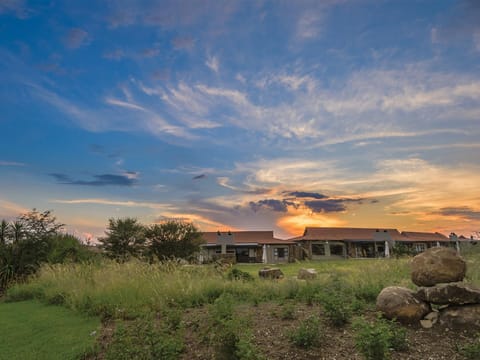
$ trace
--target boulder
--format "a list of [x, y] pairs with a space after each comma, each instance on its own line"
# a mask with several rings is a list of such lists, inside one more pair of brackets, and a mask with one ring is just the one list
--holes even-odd
[[422, 287], [417, 291], [416, 296], [420, 299], [427, 302], [435, 304], [448, 304], [459, 305], [480, 303], [480, 289], [474, 287], [460, 282], [453, 283], [446, 283], [440, 284], [430, 287]]
[[297, 278], [297, 279], [306, 280], [311, 280], [316, 278], [317, 277], [317, 273], [315, 269], [309, 269], [301, 268], [298, 273]]
[[466, 262], [453, 249], [442, 247], [429, 248], [424, 252], [417, 255], [413, 258], [411, 266], [412, 269], [411, 278], [414, 283], [419, 286], [432, 286], [441, 283], [446, 283], [462, 281], [466, 272]]
[[264, 268], [259, 270], [259, 277], [269, 279], [278, 279], [283, 278], [284, 275], [283, 275], [282, 271], [278, 268]]
[[473, 305], [455, 306], [450, 306], [440, 311], [439, 319], [439, 323], [447, 328], [458, 329], [472, 330], [476, 331], [480, 330], [480, 304], [471, 304]]
[[381, 311], [387, 319], [396, 319], [402, 323], [411, 324], [416, 323], [431, 311], [430, 305], [427, 303], [416, 298], [415, 293], [411, 290], [406, 288], [395, 286], [391, 286], [383, 289], [378, 296], [376, 303], [377, 310]]

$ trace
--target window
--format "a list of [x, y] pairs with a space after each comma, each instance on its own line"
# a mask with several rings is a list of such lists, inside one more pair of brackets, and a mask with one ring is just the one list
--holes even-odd
[[426, 249], [426, 244], [424, 243], [418, 243], [416, 244], [415, 244], [414, 248], [415, 252], [419, 253], [425, 251]]
[[286, 248], [274, 248], [274, 257], [277, 258], [282, 259], [288, 257], [288, 249]]
[[344, 248], [342, 244], [330, 244], [330, 251], [331, 255], [343, 256], [344, 254]]
[[323, 244], [312, 244], [312, 253], [313, 255], [324, 256], [325, 254], [325, 245]]

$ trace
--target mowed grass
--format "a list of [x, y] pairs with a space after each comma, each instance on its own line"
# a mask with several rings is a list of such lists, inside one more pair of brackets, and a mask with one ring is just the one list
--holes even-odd
[[100, 319], [82, 316], [63, 307], [45, 305], [35, 301], [23, 301], [12, 303], [0, 303], [0, 360], [12, 360], [16, 359], [23, 360], [56, 360], [80, 359], [82, 355], [93, 350], [96, 337], [92, 332], [98, 333], [100, 329]]

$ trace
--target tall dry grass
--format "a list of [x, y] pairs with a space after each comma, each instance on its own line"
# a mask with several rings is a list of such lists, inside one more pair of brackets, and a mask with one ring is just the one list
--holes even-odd
[[[282, 265], [281, 267], [286, 276], [283, 280], [275, 281], [260, 280], [256, 274], [262, 265], [238, 265], [237, 268], [256, 275], [254, 281], [241, 281], [229, 280], [226, 272], [209, 265], [182, 265], [174, 261], [151, 264], [135, 260], [124, 263], [118, 263], [106, 260], [89, 264], [70, 264], [43, 266], [37, 275], [25, 283], [16, 285], [9, 289], [6, 299], [11, 301], [36, 298], [48, 303], [64, 305], [80, 312], [107, 317], [122, 318], [135, 317], [147, 312], [157, 312], [167, 307], [189, 308], [212, 303], [223, 293], [230, 293], [239, 301], [258, 303], [273, 300], [293, 299], [310, 302], [318, 298], [321, 291], [327, 291], [333, 279], [355, 297], [369, 303], [374, 303], [376, 297], [383, 287], [394, 285], [414, 287], [410, 280], [409, 259], [379, 259], [359, 261], [352, 260], [317, 262], [304, 262]], [[480, 255], [477, 253], [467, 256], [468, 266], [467, 280], [480, 286]], [[296, 280], [295, 276], [301, 267], [317, 269], [318, 279], [308, 282]]]

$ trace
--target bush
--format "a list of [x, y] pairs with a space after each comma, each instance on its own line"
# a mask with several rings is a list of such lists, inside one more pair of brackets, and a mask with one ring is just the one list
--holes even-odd
[[295, 304], [290, 302], [283, 305], [281, 310], [280, 317], [283, 320], [292, 320], [296, 318], [295, 311]]
[[334, 294], [330, 296], [324, 296], [322, 302], [324, 313], [328, 320], [335, 326], [342, 326], [350, 322], [352, 314], [352, 310], [350, 302], [347, 298], [338, 296], [340, 294]]
[[254, 277], [249, 273], [236, 268], [232, 268], [227, 274], [227, 279], [230, 280], [253, 281], [254, 279]]
[[177, 332], [173, 332], [165, 327], [161, 324], [156, 323], [154, 319], [150, 317], [141, 318], [129, 323], [125, 322], [121, 322], [118, 326], [113, 335], [112, 341], [106, 350], [105, 358], [108, 360], [155, 359], [173, 360], [179, 358], [179, 354], [183, 351], [184, 346], [181, 335]]
[[234, 300], [232, 294], [224, 293], [210, 306], [210, 311], [212, 322], [210, 329], [210, 343], [216, 348], [216, 359], [235, 360], [260, 360], [263, 358], [258, 352], [253, 344], [251, 332], [248, 327], [248, 323], [246, 319], [235, 316]]
[[461, 346], [457, 346], [457, 351], [464, 357], [469, 360], [475, 360], [480, 359], [480, 338], [477, 338], [475, 342], [470, 344], [468, 344]]
[[316, 316], [311, 316], [301, 322], [299, 326], [294, 330], [289, 333], [289, 337], [291, 342], [298, 347], [309, 348], [320, 344], [320, 338], [322, 334], [320, 324], [320, 319]]
[[364, 318], [359, 318], [353, 324], [356, 332], [355, 339], [356, 345], [358, 349], [364, 356], [368, 360], [380, 360], [387, 359], [389, 354], [390, 349], [399, 351], [407, 349], [406, 330], [394, 322], [379, 318], [375, 321], [371, 322], [366, 321]]

